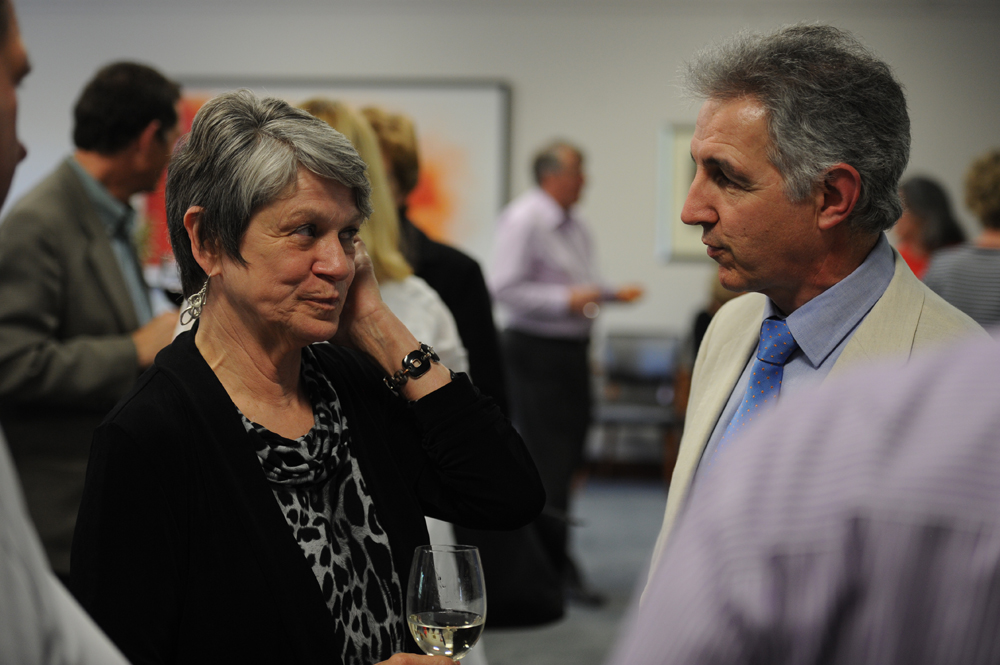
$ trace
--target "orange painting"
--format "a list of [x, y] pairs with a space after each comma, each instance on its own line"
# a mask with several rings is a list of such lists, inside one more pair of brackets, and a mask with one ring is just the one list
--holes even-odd
[[[338, 83], [307, 85], [257, 82], [245, 85], [259, 93], [276, 96], [292, 102], [316, 96], [325, 96], [346, 101], [356, 107], [373, 104], [412, 116], [419, 135], [420, 153], [420, 174], [417, 186], [408, 199], [408, 211], [411, 219], [432, 238], [458, 246], [480, 257], [486, 254], [492, 233], [492, 223], [506, 199], [505, 184], [507, 137], [502, 119], [507, 92], [504, 86], [489, 82], [469, 85], [434, 84], [394, 85], [372, 88]], [[147, 195], [141, 208], [146, 224], [143, 256], [150, 282], [168, 280], [173, 272], [173, 260], [166, 223], [164, 177], [156, 191]], [[180, 124], [183, 133], [189, 131], [194, 117], [200, 107], [216, 93], [242, 86], [213, 83], [185, 84], [187, 91], [182, 98]]]
[[433, 239], [443, 242], [455, 242], [455, 214], [459, 204], [459, 195], [455, 186], [460, 180], [460, 175], [464, 170], [464, 157], [461, 150], [453, 146], [444, 146], [437, 139], [429, 150], [422, 150], [420, 157], [420, 170], [417, 185], [407, 198], [408, 212], [410, 219]]
[[[453, 223], [457, 195], [448, 188], [448, 183], [456, 181], [463, 162], [461, 151], [454, 147], [437, 145], [435, 150], [421, 156], [419, 182], [407, 199], [408, 212], [412, 221], [431, 237], [440, 241], [452, 241]], [[160, 265], [172, 261], [172, 254], [167, 227], [165, 203], [166, 170], [155, 191], [146, 195], [144, 208], [147, 231], [144, 252], [144, 263], [148, 265]], [[179, 120], [182, 135], [190, 131], [196, 113], [209, 98], [205, 96], [190, 97], [184, 96], [181, 101], [181, 116]]]

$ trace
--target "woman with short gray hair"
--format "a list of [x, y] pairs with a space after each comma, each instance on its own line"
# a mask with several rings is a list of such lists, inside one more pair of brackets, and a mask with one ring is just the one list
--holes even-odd
[[[376, 663], [402, 651], [418, 652], [403, 623], [404, 592], [413, 548], [427, 542], [424, 515], [480, 528], [516, 528], [536, 516], [544, 500], [539, 479], [520, 438], [490, 399], [479, 394], [464, 375], [454, 375], [382, 303], [370, 259], [356, 233], [371, 210], [365, 165], [348, 141], [322, 121], [283, 102], [239, 90], [208, 101], [169, 166], [167, 192], [168, 224], [194, 326], [174, 341], [97, 431], [73, 548], [72, 580], [84, 606], [133, 662], [185, 662]], [[396, 656], [398, 664], [426, 657]]]

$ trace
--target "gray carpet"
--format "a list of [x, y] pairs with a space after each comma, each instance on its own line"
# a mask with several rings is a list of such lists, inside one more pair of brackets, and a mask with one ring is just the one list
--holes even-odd
[[572, 514], [582, 523], [573, 532], [573, 549], [579, 563], [593, 588], [606, 596], [608, 601], [602, 608], [594, 609], [570, 605], [566, 617], [558, 623], [539, 628], [515, 630], [487, 630], [483, 638], [488, 665], [601, 665], [613, 646], [622, 618], [629, 607], [637, 584], [644, 574], [662, 520], [665, 501], [665, 491], [662, 483], [633, 481], [599, 481], [591, 480], [577, 496]]

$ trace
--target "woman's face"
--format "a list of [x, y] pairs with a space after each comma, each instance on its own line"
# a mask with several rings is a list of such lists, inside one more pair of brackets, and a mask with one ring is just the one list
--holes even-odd
[[296, 186], [290, 193], [259, 210], [251, 219], [240, 248], [247, 265], [242, 265], [226, 257], [220, 261], [218, 273], [213, 276], [209, 301], [216, 295], [225, 310], [266, 348], [298, 348], [333, 337], [355, 272], [355, 237], [363, 219], [357, 209], [352, 191], [343, 185], [300, 168]]

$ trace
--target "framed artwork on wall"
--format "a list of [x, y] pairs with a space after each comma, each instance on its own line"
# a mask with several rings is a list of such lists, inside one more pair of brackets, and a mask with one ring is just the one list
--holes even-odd
[[[494, 220], [509, 197], [511, 98], [510, 85], [498, 80], [400, 79], [271, 79], [178, 76], [183, 88], [181, 123], [182, 134], [189, 130], [195, 114], [205, 101], [222, 92], [246, 88], [261, 96], [278, 97], [296, 105], [316, 96], [341, 101], [357, 109], [367, 106], [379, 106], [391, 112], [402, 113], [413, 119], [418, 137], [420, 157], [420, 180], [409, 200], [409, 213], [414, 222], [433, 238], [461, 247], [482, 262], [488, 260]], [[152, 281], [162, 282], [167, 271], [155, 269], [170, 262], [161, 182], [160, 190], [147, 196], [145, 208], [149, 232], [147, 274]]]
[[664, 262], [679, 261], [709, 261], [704, 246], [701, 241], [701, 228], [697, 226], [687, 226], [681, 222], [681, 211], [695, 173], [695, 167], [690, 155], [690, 144], [694, 131], [694, 124], [670, 124], [661, 128], [658, 139], [657, 208], [656, 217], [656, 251], [658, 258]]

